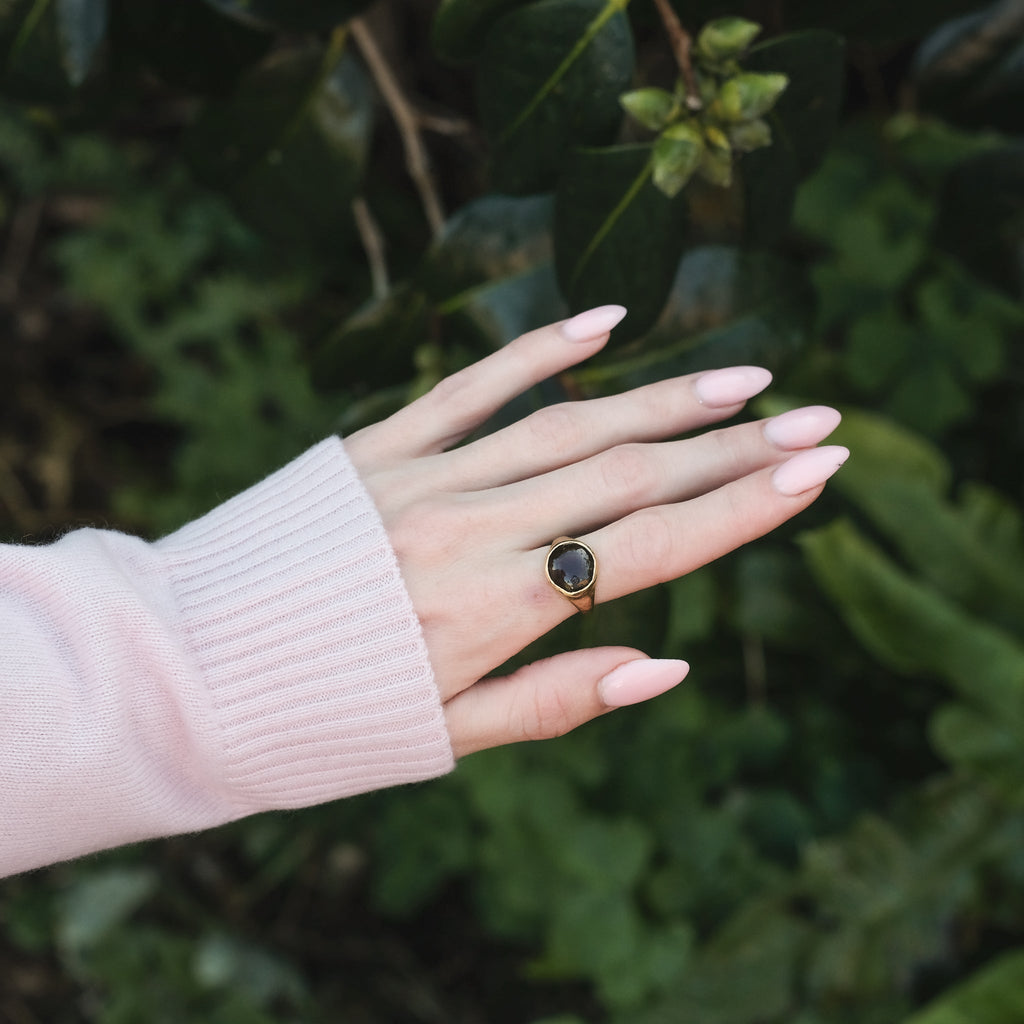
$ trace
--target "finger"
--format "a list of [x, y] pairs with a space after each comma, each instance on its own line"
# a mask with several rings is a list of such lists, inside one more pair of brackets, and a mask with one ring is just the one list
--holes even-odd
[[[594, 550], [597, 561], [595, 600], [602, 603], [684, 575], [773, 530], [812, 503], [849, 454], [846, 448], [831, 446], [802, 451], [779, 466], [767, 468], [684, 503], [645, 508], [613, 524], [579, 538]], [[547, 546], [526, 552], [516, 563], [517, 569], [506, 569], [507, 595], [518, 595], [518, 599], [507, 601], [506, 629], [530, 637], [540, 635], [576, 612], [571, 603], [548, 583], [544, 570]]]
[[695, 430], [736, 414], [747, 400], [762, 391], [772, 380], [769, 370], [742, 365], [658, 382], [620, 395], [586, 401], [563, 403], [546, 407], [515, 424], [441, 457], [441, 474], [450, 488], [480, 490], [532, 477], [580, 461], [609, 448], [627, 443], [658, 441]]
[[482, 680], [445, 704], [447, 728], [456, 757], [509, 743], [557, 737], [614, 708], [650, 699], [679, 684], [690, 668], [684, 661], [656, 661], [633, 649], [612, 647], [571, 652], [528, 665], [507, 677]]
[[793, 410], [769, 420], [732, 426], [680, 441], [655, 444], [630, 443], [611, 448], [584, 461], [538, 477], [502, 487], [480, 498], [495, 505], [489, 519], [500, 521], [505, 532], [523, 537], [529, 547], [549, 541], [554, 535], [584, 533], [617, 520], [641, 508], [678, 503], [699, 496], [789, 457], [792, 451], [819, 443], [838, 426], [841, 416], [835, 409], [822, 406]]
[[346, 447], [357, 468], [397, 458], [414, 457], [441, 451], [463, 438], [513, 398], [530, 387], [593, 355], [605, 344], [613, 327], [626, 315], [622, 306], [610, 305], [586, 311], [566, 321], [529, 332], [484, 359], [442, 380], [427, 394], [385, 420], [348, 437]]
[[583, 539], [593, 548], [601, 564], [595, 599], [605, 601], [681, 576], [773, 530], [811, 504], [820, 493], [824, 484], [845, 462], [850, 452], [841, 446], [828, 446], [801, 452], [779, 466], [762, 470], [684, 503], [646, 508]]

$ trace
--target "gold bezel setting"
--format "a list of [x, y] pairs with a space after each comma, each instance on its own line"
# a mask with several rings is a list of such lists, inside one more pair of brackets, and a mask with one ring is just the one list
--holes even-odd
[[[594, 606], [594, 594], [597, 576], [597, 559], [592, 549], [586, 544], [572, 537], [562, 536], [555, 539], [549, 547], [545, 561], [545, 575], [549, 582], [559, 594], [565, 597], [581, 612], [589, 612]], [[565, 578], [567, 571], [572, 573], [570, 579]]]

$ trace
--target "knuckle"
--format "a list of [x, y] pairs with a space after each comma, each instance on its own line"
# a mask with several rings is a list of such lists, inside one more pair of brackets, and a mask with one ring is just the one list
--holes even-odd
[[607, 491], [622, 500], [632, 504], [644, 504], [654, 491], [656, 483], [652, 465], [646, 447], [640, 444], [625, 444], [609, 450], [600, 457], [600, 469], [602, 481]]
[[744, 525], [752, 521], [750, 504], [744, 489], [737, 487], [727, 487], [720, 488], [720, 496], [724, 506], [721, 515], [721, 523], [729, 534], [745, 533]]
[[423, 499], [407, 506], [393, 515], [387, 525], [387, 530], [392, 547], [400, 565], [434, 563], [448, 559], [460, 534], [460, 527], [456, 520], [455, 510], [441, 501]]
[[417, 535], [419, 531], [411, 509], [406, 508], [391, 515], [387, 523], [387, 531], [389, 540], [400, 565], [405, 565], [415, 552]]
[[531, 443], [543, 449], [546, 453], [562, 459], [570, 457], [578, 450], [583, 439], [583, 428], [577, 412], [569, 402], [557, 405], [549, 406], [529, 416], [525, 422]]
[[662, 509], [648, 508], [635, 513], [626, 520], [626, 556], [634, 565], [648, 569], [667, 579], [675, 575], [673, 567], [676, 544], [675, 533]]
[[480, 390], [478, 374], [474, 365], [458, 371], [436, 383], [429, 392], [429, 400], [431, 404], [455, 430], [462, 430], [474, 426], [479, 414]]
[[715, 444], [715, 454], [716, 462], [724, 478], [731, 478], [745, 474], [750, 468], [751, 451], [746, 432], [727, 428], [715, 431], [710, 436]]
[[570, 732], [578, 723], [574, 714], [574, 709], [557, 688], [539, 688], [534, 691], [531, 699], [512, 725], [513, 732], [530, 741], [558, 738]]

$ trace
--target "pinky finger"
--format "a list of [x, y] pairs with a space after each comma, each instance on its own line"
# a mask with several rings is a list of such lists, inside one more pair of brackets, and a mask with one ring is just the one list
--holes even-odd
[[457, 758], [481, 750], [522, 741], [556, 738], [612, 709], [647, 700], [669, 690], [684, 679], [690, 667], [685, 661], [648, 659], [642, 652], [629, 648], [611, 647], [569, 652], [522, 667], [509, 676], [483, 680], [451, 699], [444, 707], [453, 750]]

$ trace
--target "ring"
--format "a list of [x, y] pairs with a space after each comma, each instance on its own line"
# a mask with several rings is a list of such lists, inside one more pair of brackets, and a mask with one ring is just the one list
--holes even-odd
[[594, 553], [584, 542], [562, 535], [553, 541], [548, 551], [545, 564], [545, 573], [548, 580], [558, 592], [572, 602], [578, 611], [585, 613], [593, 609], [597, 574], [597, 561]]

